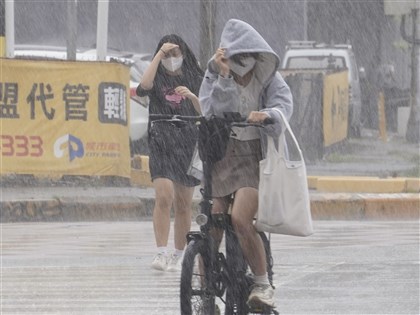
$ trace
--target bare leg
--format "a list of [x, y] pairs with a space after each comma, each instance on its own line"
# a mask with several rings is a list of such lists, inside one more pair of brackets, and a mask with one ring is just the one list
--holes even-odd
[[265, 275], [267, 271], [266, 268], [266, 258], [264, 246], [261, 238], [256, 231], [253, 225], [253, 219], [256, 214], [258, 206], [258, 192], [255, 188], [246, 187], [240, 189], [236, 192], [232, 212], [232, 222], [240, 243], [244, 255], [251, 269], [256, 276]]
[[192, 198], [194, 190], [194, 187], [189, 187], [174, 183], [174, 190], [175, 194], [174, 201], [174, 210], [175, 214], [174, 227], [174, 237], [175, 249], [179, 250], [183, 250], [186, 244], [186, 235], [190, 230], [192, 217], [191, 219]]
[[170, 228], [170, 212], [172, 204], [174, 197], [174, 193], [173, 184], [171, 180], [164, 178], [158, 178], [153, 181], [155, 192], [155, 204], [153, 212], [153, 223], [156, 243], [157, 247], [165, 247], [167, 246]]

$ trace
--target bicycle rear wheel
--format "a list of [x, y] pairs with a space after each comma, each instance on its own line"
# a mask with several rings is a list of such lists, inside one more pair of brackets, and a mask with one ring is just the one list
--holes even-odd
[[186, 248], [182, 265], [180, 295], [181, 315], [203, 314], [208, 315], [217, 315], [215, 305], [215, 292], [207, 284], [211, 282], [210, 266], [206, 266], [209, 260], [207, 246], [203, 239], [191, 241]]

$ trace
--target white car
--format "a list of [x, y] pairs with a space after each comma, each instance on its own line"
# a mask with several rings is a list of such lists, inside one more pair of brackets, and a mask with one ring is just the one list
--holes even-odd
[[349, 94], [350, 98], [349, 103], [349, 120], [350, 134], [354, 136], [360, 137], [360, 130], [362, 126], [362, 107], [361, 92], [359, 76], [359, 72], [364, 72], [363, 68], [359, 69], [357, 65], [356, 60], [351, 45], [345, 44], [337, 44], [333, 45], [325, 44], [319, 44], [315, 42], [307, 41], [290, 41], [284, 56], [281, 67], [282, 70], [294, 69], [302, 69], [306, 70], [317, 69], [348, 69], [349, 89]]
[[[106, 60], [110, 62], [120, 62], [130, 66], [130, 124], [129, 128], [130, 140], [130, 146], [133, 153], [147, 153], [147, 141], [144, 140], [147, 138], [148, 114], [148, 104], [149, 102], [147, 97], [138, 97], [135, 92], [138, 85], [144, 72], [151, 60], [152, 55], [147, 53], [143, 54], [128, 52], [124, 52], [109, 50]], [[25, 58], [50, 59], [67, 60], [67, 48], [60, 46], [17, 45], [16, 44], [14, 54], [16, 58]], [[78, 49], [76, 52], [76, 60], [81, 61], [97, 61], [97, 55], [96, 49]]]

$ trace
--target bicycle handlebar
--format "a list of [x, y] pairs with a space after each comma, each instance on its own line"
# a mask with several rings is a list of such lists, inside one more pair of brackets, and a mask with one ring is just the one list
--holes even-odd
[[153, 121], [160, 120], [174, 120], [193, 121], [198, 121], [204, 118], [204, 116], [184, 116], [180, 115], [164, 114], [149, 114], [149, 120]]
[[273, 124], [274, 120], [269, 117], [265, 119], [262, 123], [251, 123], [247, 122], [247, 117], [242, 115], [237, 112], [225, 112], [223, 118], [221, 117], [213, 116], [209, 119], [203, 116], [189, 116], [166, 114], [149, 114], [149, 120], [153, 121], [160, 120], [183, 121], [189, 121], [196, 122], [205, 120], [209, 120], [213, 118], [219, 119], [231, 124], [232, 126], [243, 127], [252, 126], [261, 127], [265, 125]]

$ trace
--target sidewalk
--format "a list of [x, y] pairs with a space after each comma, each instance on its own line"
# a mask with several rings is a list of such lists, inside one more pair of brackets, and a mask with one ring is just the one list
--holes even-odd
[[[402, 138], [390, 133], [387, 142], [378, 139], [377, 131], [362, 130], [362, 139], [350, 139], [343, 147], [326, 155], [322, 160], [315, 163], [307, 163], [308, 185], [310, 189], [311, 207], [314, 220], [419, 220], [420, 204], [420, 188], [419, 167], [420, 149], [418, 145], [409, 144]], [[138, 220], [151, 217], [154, 204], [154, 191], [151, 187], [148, 162], [148, 157], [138, 156], [132, 159], [132, 171], [131, 180], [114, 183], [102, 182], [94, 178], [73, 181], [59, 180], [55, 186], [41, 180], [22, 182], [22, 185], [10, 185], [0, 179], [0, 198], [1, 222], [46, 221], [121, 221]], [[194, 210], [196, 213], [201, 196], [197, 187], [194, 196]]]
[[[1, 218], [2, 223], [12, 222], [39, 221], [43, 222], [88, 221], [122, 221], [139, 220], [151, 217], [154, 204], [154, 192], [152, 188], [129, 187], [30, 187], [9, 188], [1, 188], [0, 198]], [[419, 220], [420, 198], [419, 193], [388, 193], [322, 192], [311, 189], [310, 194], [312, 215], [314, 220]], [[200, 195], [197, 187], [193, 199], [194, 203], [193, 208], [197, 214]], [[353, 180], [353, 184], [357, 185], [357, 181]]]

